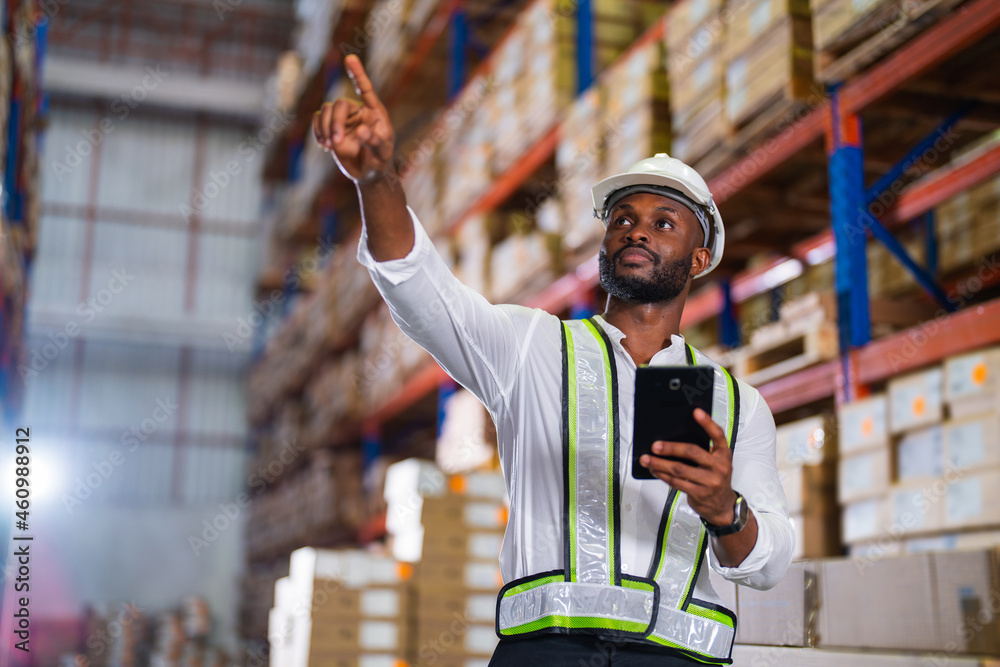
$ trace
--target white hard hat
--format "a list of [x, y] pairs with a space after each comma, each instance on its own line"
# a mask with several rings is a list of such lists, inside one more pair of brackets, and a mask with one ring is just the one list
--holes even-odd
[[658, 153], [635, 164], [625, 172], [602, 180], [592, 188], [594, 214], [607, 228], [606, 205], [614, 193], [627, 188], [643, 191], [641, 185], [673, 189], [696, 205], [703, 206], [706, 216], [695, 214], [713, 227], [714, 237], [706, 227], [706, 243], [710, 242], [711, 261], [709, 267], [695, 277], [701, 277], [712, 271], [721, 261], [724, 248], [724, 228], [721, 216], [704, 179], [692, 168], [683, 162], [664, 153]]

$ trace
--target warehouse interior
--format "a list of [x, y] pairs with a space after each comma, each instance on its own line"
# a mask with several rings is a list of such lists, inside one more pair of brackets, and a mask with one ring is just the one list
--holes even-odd
[[[1000, 663], [1000, 75], [1000, 2], [981, 0], [7, 0], [0, 10], [0, 418], [4, 499], [0, 667], [313, 667], [486, 666], [496, 645], [497, 594], [505, 584], [497, 562], [509, 509], [493, 420], [483, 404], [402, 333], [357, 257], [362, 219], [354, 186], [313, 138], [313, 115], [326, 101], [355, 96], [343, 59], [357, 53], [393, 122], [398, 179], [439, 254], [455, 275], [495, 304], [521, 304], [574, 320], [604, 312], [597, 258], [604, 232], [590, 199], [593, 184], [657, 152], [680, 158], [703, 175], [725, 222], [725, 254], [716, 271], [693, 282], [680, 323], [684, 339], [760, 392], [776, 420], [775, 460], [796, 537], [794, 561], [778, 587], [758, 592], [712, 574], [715, 591], [737, 617], [733, 665], [996, 666]], [[14, 550], [30, 538], [30, 591]], [[19, 634], [21, 609], [30, 609], [30, 652]]]

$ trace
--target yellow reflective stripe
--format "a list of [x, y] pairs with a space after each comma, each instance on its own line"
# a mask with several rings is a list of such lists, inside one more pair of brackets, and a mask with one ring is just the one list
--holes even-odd
[[624, 587], [641, 590], [650, 591], [650, 592], [654, 591], [654, 587], [652, 583], [648, 582], [631, 580], [623, 578], [622, 581], [622, 586]]
[[610, 441], [614, 433], [614, 407], [611, 395], [612, 379], [609, 356], [610, 352], [592, 321], [585, 318], [584, 323], [591, 332], [602, 352], [604, 364], [606, 387], [608, 397], [607, 403], [608, 444], [606, 448], [607, 456], [606, 464], [608, 521], [607, 532], [608, 544], [607, 542], [610, 584], [615, 586], [615, 581], [617, 565], [615, 561], [614, 537], [616, 533], [614, 495], [614, 463], [612, 459], [614, 453]]
[[577, 421], [576, 417], [578, 408], [577, 397], [575, 353], [572, 331], [570, 327], [564, 323], [567, 345], [568, 365], [567, 363], [568, 380], [567, 384], [569, 409], [567, 418], [568, 424], [568, 449], [569, 469], [567, 477], [569, 504], [568, 512], [570, 533], [569, 537], [570, 543], [570, 581], [577, 581], [576, 560], [576, 539], [577, 521], [575, 485], [572, 481], [576, 479]]
[[728, 396], [728, 414], [726, 440], [731, 450], [733, 446], [732, 437], [735, 419], [735, 395], [736, 388], [734, 379], [729, 372], [720, 366], [726, 380]]
[[716, 610], [702, 607], [692, 603], [686, 611], [695, 615], [699, 616], [718, 622], [731, 628], [735, 627], [734, 626], [732, 618], [727, 615]]
[[658, 581], [664, 565], [664, 555], [667, 550], [667, 545], [670, 534], [670, 528], [673, 523], [674, 515], [677, 506], [680, 493], [674, 493], [669, 512], [669, 516], [666, 523], [663, 539], [660, 545], [660, 552], [659, 561], [656, 572], [652, 580]]
[[[695, 576], [698, 574], [697, 559], [696, 560], [695, 567], [692, 568], [692, 571], [688, 581], [685, 587], [684, 592], [680, 599], [680, 606], [677, 608], [684, 612], [684, 603], [687, 599], [690, 591], [694, 583]], [[698, 537], [699, 541], [696, 553], [700, 555], [705, 547], [705, 539], [707, 535], [707, 531], [702, 524], [700, 527], [699, 525]]]
[[509, 589], [504, 593], [503, 598], [520, 593], [548, 583], [565, 581], [563, 574], [550, 575], [520, 584]]

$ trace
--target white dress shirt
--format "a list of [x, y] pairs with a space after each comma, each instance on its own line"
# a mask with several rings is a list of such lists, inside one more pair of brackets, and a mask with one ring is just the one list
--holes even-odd
[[[493, 305], [450, 273], [411, 209], [416, 243], [405, 258], [376, 263], [367, 247], [367, 230], [363, 228], [357, 258], [368, 270], [401, 329], [430, 353], [452, 377], [483, 401], [496, 424], [500, 459], [510, 499], [510, 515], [500, 556], [501, 573], [505, 582], [563, 567], [562, 357], [560, 319], [544, 311], [516, 305]], [[709, 539], [709, 561], [713, 569], [728, 580], [757, 589], [771, 588], [783, 576], [792, 558], [794, 536], [775, 462], [775, 425], [769, 409], [757, 391], [744, 383], [738, 383], [742, 394], [738, 441], [733, 457], [732, 486], [744, 495], [758, 522], [756, 546], [737, 568], [720, 566]], [[660, 518], [671, 488], [661, 480], [636, 480], [631, 477], [635, 363], [620, 342], [625, 334], [598, 316], [614, 347], [619, 387], [621, 506], [621, 566], [623, 573], [646, 577], [652, 560]], [[685, 365], [684, 338], [673, 334], [670, 345], [655, 354], [649, 365]], [[720, 604], [704, 567], [696, 583], [694, 598]], [[721, 373], [716, 373], [716, 391], [727, 391]]]

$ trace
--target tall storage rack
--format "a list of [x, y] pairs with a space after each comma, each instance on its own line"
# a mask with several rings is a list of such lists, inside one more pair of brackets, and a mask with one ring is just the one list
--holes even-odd
[[41, 94], [40, 74], [45, 52], [47, 22], [33, 0], [2, 2], [3, 41], [0, 45], [0, 155], [2, 168], [0, 204], [0, 421], [8, 420], [19, 412], [23, 394], [24, 364], [31, 361], [24, 358], [24, 311], [39, 217], [39, 167], [40, 135], [44, 120], [44, 99]]
[[[695, 288], [685, 307], [682, 330], [716, 319], [732, 344], [734, 306], [775, 290], [810, 266], [833, 258], [840, 344], [839, 357], [757, 385], [777, 419], [825, 401], [840, 404], [866, 395], [870, 388], [896, 375], [975, 348], [1000, 342], [1000, 299], [985, 298], [1000, 281], [1000, 270], [952, 275], [943, 286], [934, 279], [934, 243], [928, 242], [929, 271], [913, 260], [890, 233], [917, 219], [925, 219], [934, 239], [932, 213], [937, 205], [1000, 172], [1000, 147], [994, 144], [914, 178], [903, 172], [937, 135], [961, 120], [975, 119], [979, 137], [1000, 126], [1000, 79], [987, 72], [990, 54], [1000, 53], [1000, 5], [992, 0], [968, 0], [870, 66], [859, 68], [828, 87], [828, 95], [805, 110], [778, 133], [752, 147], [741, 147], [706, 175], [725, 219], [729, 210], [768, 210], [788, 205], [781, 193], [798, 174], [819, 181], [830, 199], [830, 228], [790, 245], [785, 253]], [[912, 272], [927, 293], [924, 302], [938, 313], [921, 325], [871, 340], [865, 251], [869, 234], [879, 240]], [[435, 420], [428, 408], [455, 386], [434, 362], [424, 365], [382, 403], [366, 406], [360, 418], [338, 426], [338, 435], [326, 444], [336, 451], [377, 451], [380, 434], [397, 429], [402, 420]], [[495, 209], [550, 169], [563, 127], [558, 122], [520, 155], [468, 209], [446, 223], [454, 231], [468, 218]], [[444, 37], [449, 35], [450, 95], [460, 94], [456, 82], [464, 77], [462, 2], [442, 2], [436, 16], [399, 69], [397, 89], [404, 87], [433, 49], [445, 50]], [[595, 309], [598, 280], [596, 261], [573, 268], [523, 302], [561, 315]], [[303, 141], [310, 141], [307, 120], [337, 72], [337, 57], [331, 57], [324, 72], [307, 87], [290, 130], [269, 158], [268, 174], [280, 180], [295, 171]], [[885, 126], [885, 113], [931, 131], [909, 152], [886, 150], [885, 141], [869, 154], [864, 150]], [[384, 517], [370, 517], [356, 536], [338, 535], [338, 540], [369, 542], [384, 531]], [[318, 196], [320, 210], [341, 205], [350, 211], [353, 192], [333, 189]], [[596, 75], [588, 48], [581, 48], [577, 67], [581, 92]], [[665, 38], [665, 21], [659, 21], [638, 40], [635, 47]], [[589, 3], [578, 3], [578, 38], [587, 43]], [[330, 354], [338, 354], [357, 331], [337, 332]], [[870, 214], [869, 204], [885, 192], [893, 193], [877, 218]], [[952, 91], [940, 83], [957, 72], [966, 74]], [[956, 289], [973, 305], [956, 310]], [[487, 59], [473, 74], [487, 74], [496, 63]], [[274, 419], [273, 414], [258, 415], [258, 427]], [[344, 234], [348, 248], [356, 241], [356, 234]], [[293, 316], [283, 327], [302, 327]]]

